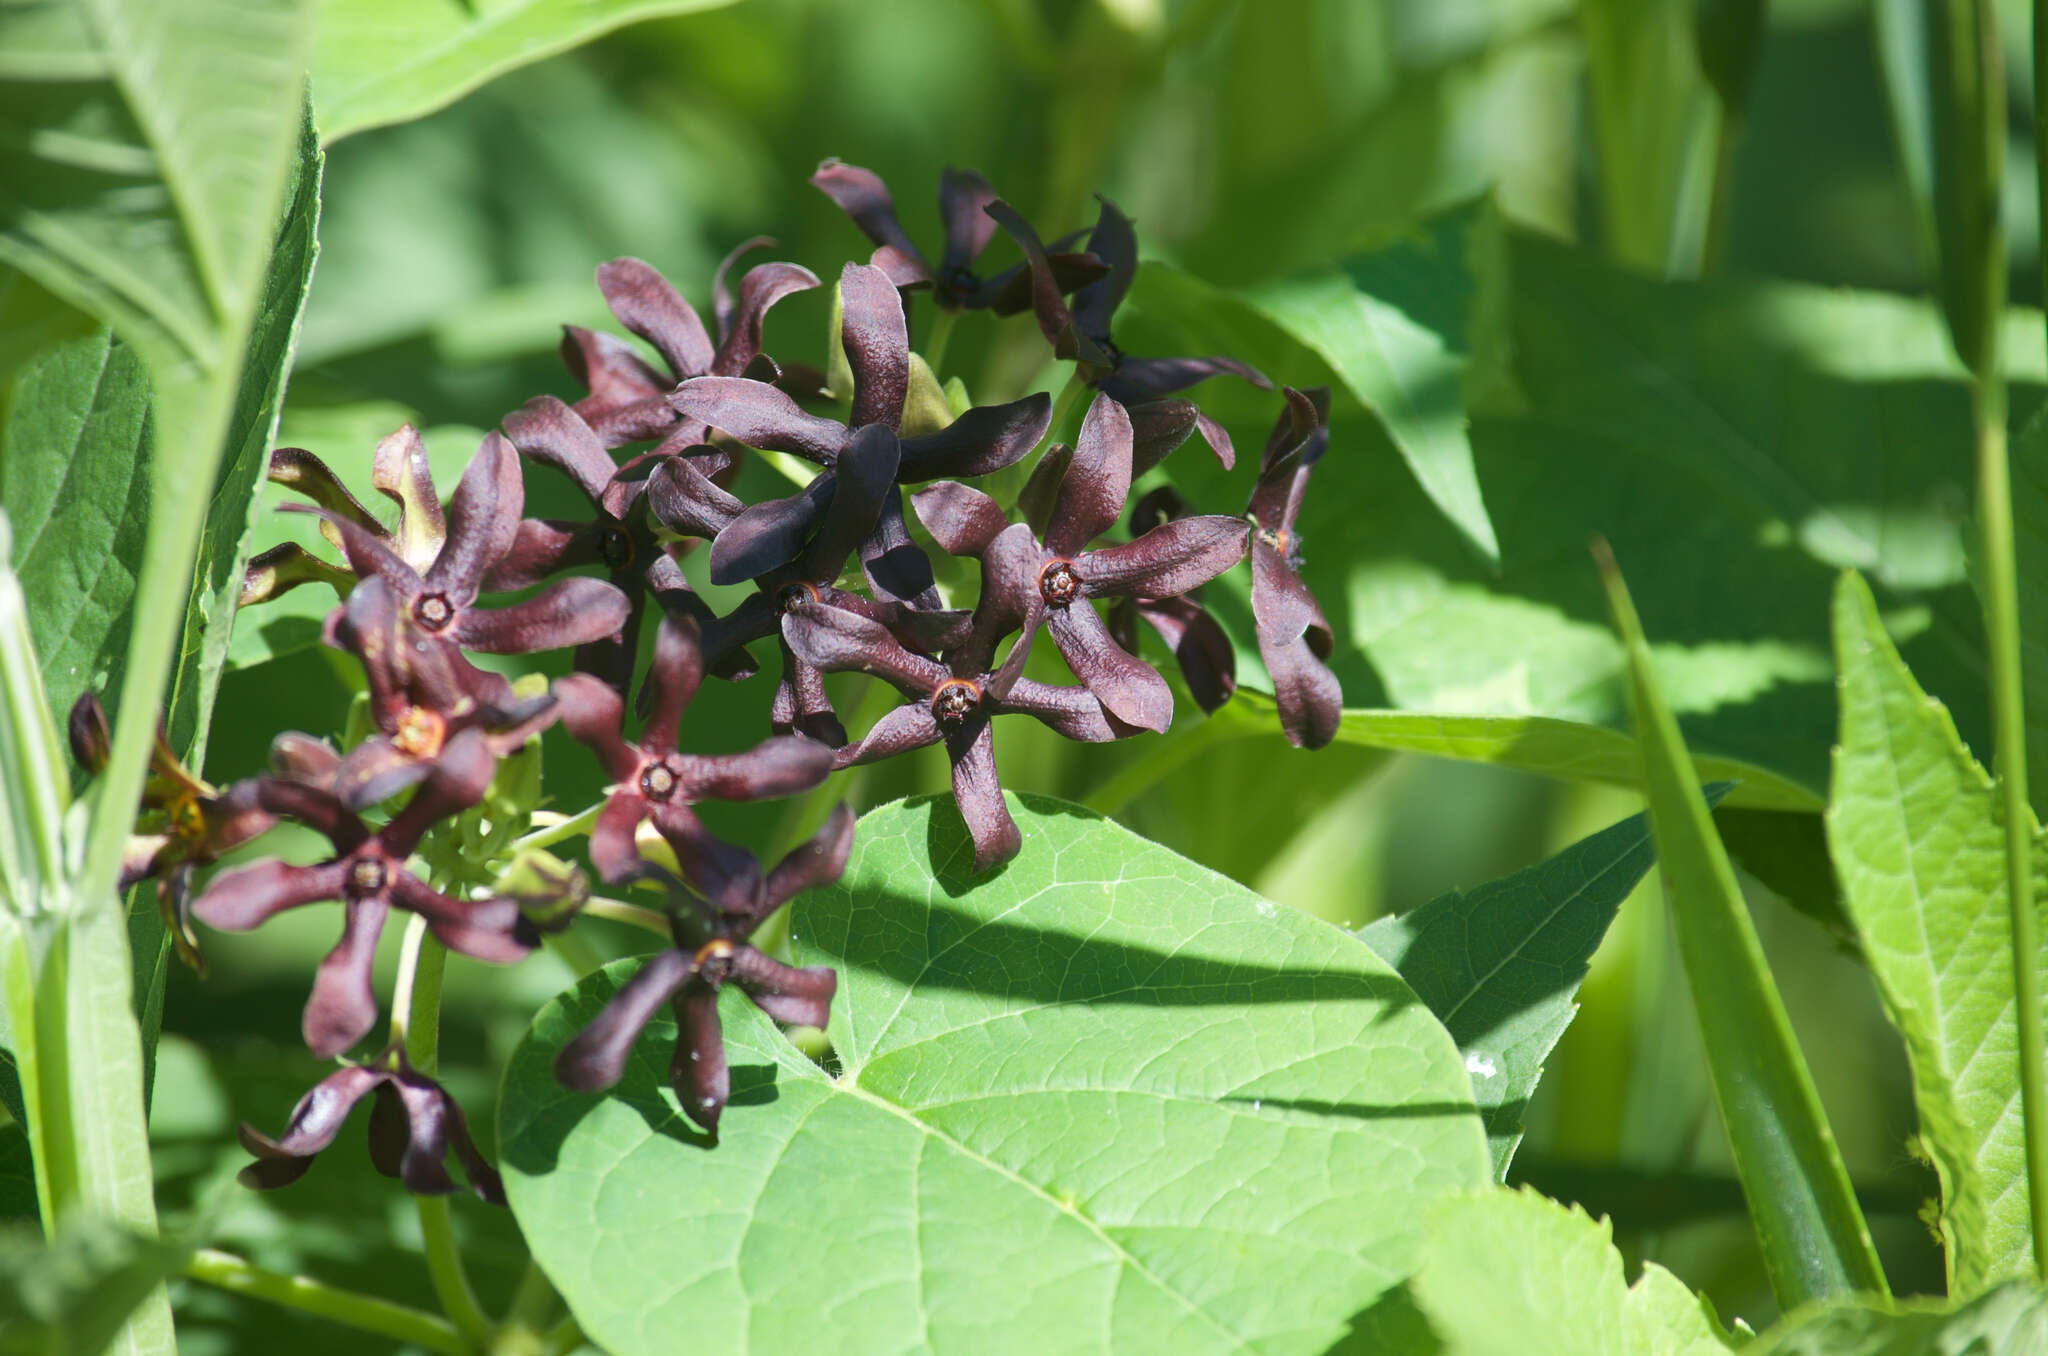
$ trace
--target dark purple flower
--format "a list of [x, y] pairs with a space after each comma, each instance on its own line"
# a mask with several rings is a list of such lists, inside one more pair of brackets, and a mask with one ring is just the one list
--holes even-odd
[[[759, 577], [794, 560], [831, 503], [838, 459], [862, 427], [878, 423], [900, 434], [910, 371], [907, 331], [900, 297], [885, 273], [852, 263], [842, 272], [842, 339], [855, 382], [848, 423], [809, 414], [773, 385], [744, 379], [706, 377], [684, 382], [668, 399], [683, 414], [720, 430], [747, 446], [790, 453], [827, 469], [798, 495], [748, 507], [718, 533], [711, 552], [711, 579], [721, 584]], [[943, 430], [902, 440], [894, 481], [911, 484], [940, 477], [983, 475], [1015, 463], [1038, 441], [1050, 419], [1050, 399], [1041, 393], [1008, 404], [972, 408]], [[900, 494], [891, 488], [859, 549], [863, 570], [877, 598], [929, 608], [939, 605], [929, 563], [910, 538], [902, 518]]]
[[[423, 444], [409, 423], [379, 442], [372, 459], [372, 486], [399, 506], [395, 525], [387, 528], [347, 488], [325, 463], [303, 448], [279, 448], [270, 455], [267, 473], [269, 481], [301, 494], [326, 511], [351, 522], [380, 541], [416, 570], [427, 570], [447, 538], [446, 522]], [[344, 599], [356, 581], [353, 573], [316, 556], [294, 543], [285, 543], [252, 557], [244, 577], [239, 605], [246, 606], [274, 598], [305, 582], [326, 582]], [[323, 521], [322, 534], [339, 549], [345, 545], [338, 529]]]
[[836, 973], [828, 967], [795, 968], [774, 960], [748, 943], [747, 937], [774, 911], [803, 890], [835, 881], [844, 869], [853, 839], [854, 815], [842, 803], [813, 838], [787, 856], [769, 874], [751, 907], [737, 912], [715, 910], [689, 895], [672, 891], [670, 916], [675, 948], [655, 954], [614, 996], [597, 1018], [563, 1048], [555, 1062], [557, 1080], [574, 1091], [594, 1092], [616, 1085], [641, 1031], [664, 1001], [671, 1005], [679, 1031], [670, 1071], [671, 1085], [686, 1116], [714, 1137], [731, 1088], [718, 1011], [718, 992], [728, 984], [741, 990], [760, 1009], [779, 1022], [823, 1028], [836, 987]]
[[1133, 451], [1132, 423], [1122, 406], [1105, 393], [1098, 395], [1088, 411], [1070, 461], [1058, 484], [1042, 544], [1032, 540], [1030, 551], [994, 551], [1012, 527], [998, 505], [984, 493], [961, 484], [941, 481], [914, 496], [919, 517], [948, 553], [982, 558], [984, 590], [1035, 591], [1043, 605], [1046, 628], [1074, 673], [1112, 715], [1128, 725], [1163, 732], [1172, 721], [1171, 688], [1156, 671], [1120, 646], [1088, 600], [1105, 597], [1170, 596], [1210, 580], [1243, 558], [1247, 528], [1242, 519], [1213, 514], [1164, 523], [1133, 541], [1089, 551], [1087, 544], [1116, 523], [1129, 493]]
[[1325, 662], [1333, 651], [1333, 634], [1317, 602], [1300, 577], [1302, 554], [1296, 523], [1303, 494], [1314, 467], [1328, 445], [1329, 391], [1322, 387], [1305, 393], [1286, 387], [1287, 404], [1263, 452], [1259, 478], [1246, 511], [1251, 519], [1252, 607], [1260, 653], [1272, 680], [1282, 726], [1289, 741], [1300, 747], [1321, 748], [1335, 736], [1343, 708], [1339, 681]]
[[321, 1058], [337, 1055], [360, 1041], [376, 1020], [378, 1009], [370, 978], [376, 945], [388, 912], [394, 907], [424, 916], [434, 935], [449, 948], [480, 960], [503, 963], [519, 960], [533, 944], [515, 903], [502, 899], [462, 900], [436, 891], [406, 868], [406, 861], [429, 826], [480, 802], [492, 779], [496, 764], [482, 731], [467, 730], [453, 738], [411, 798], [386, 825], [372, 828], [328, 790], [279, 777], [255, 778], [252, 796], [261, 810], [301, 822], [327, 837], [336, 854], [319, 864], [299, 867], [268, 859], [218, 875], [191, 906], [195, 916], [222, 931], [248, 931], [287, 909], [327, 900], [342, 901], [346, 916], [341, 940], [322, 963], [304, 1016], [303, 1033], [308, 1047]]
[[[945, 232], [944, 251], [937, 266], [930, 264], [901, 227], [891, 195], [881, 177], [866, 169], [828, 158], [812, 176], [812, 183], [831, 198], [878, 248], [870, 262], [901, 287], [932, 287], [937, 304], [946, 310], [987, 309], [1004, 316], [1031, 308], [1032, 294], [1028, 263], [984, 279], [972, 267], [992, 238], [996, 227], [984, 210], [999, 199], [979, 173], [946, 168], [941, 175], [937, 200]], [[1061, 252], [1070, 241], [1057, 242], [1047, 262], [1063, 293], [1103, 277], [1107, 266], [1090, 254]]]
[[[275, 823], [275, 816], [256, 803], [250, 783], [236, 783], [222, 792], [190, 772], [172, 750], [159, 722], [135, 828], [124, 851], [118, 885], [123, 890], [153, 877], [162, 920], [181, 960], [202, 974], [205, 966], [190, 924], [189, 902], [195, 871], [264, 833]], [[110, 755], [111, 735], [104, 710], [95, 694], [89, 691], [79, 697], [68, 716], [67, 731], [73, 757], [91, 774], [102, 772]]]
[[472, 728], [483, 733], [494, 758], [511, 754], [555, 719], [554, 700], [545, 693], [521, 700], [505, 677], [473, 666], [453, 644], [421, 629], [386, 580], [375, 576], [362, 581], [326, 620], [327, 642], [357, 657], [367, 678], [370, 714], [379, 731], [342, 756], [327, 750], [328, 765], [308, 750], [294, 776], [335, 793], [352, 810], [362, 810], [421, 781], [452, 737]]
[[1138, 252], [1132, 221], [1103, 198], [1097, 223], [1088, 240], [1088, 251], [1109, 266], [1105, 276], [1073, 292], [1070, 308], [1044, 246], [1026, 220], [1006, 203], [996, 202], [986, 210], [1022, 247], [1032, 270], [1033, 309], [1041, 329], [1058, 357], [1076, 361], [1085, 380], [1124, 404], [1137, 404], [1189, 387], [1212, 376], [1232, 373], [1263, 389], [1271, 383], [1253, 367], [1228, 357], [1142, 358], [1126, 355], [1111, 338], [1112, 321], [1137, 274]]
[[685, 882], [725, 913], [756, 909], [762, 885], [759, 865], [751, 855], [711, 834], [689, 807], [694, 802], [709, 799], [747, 801], [794, 794], [819, 784], [832, 769], [832, 751], [812, 740], [778, 735], [739, 755], [696, 755], [677, 752], [681, 719], [702, 678], [703, 666], [696, 626], [687, 620], [667, 616], [658, 631], [654, 664], [647, 681], [651, 691], [650, 711], [639, 741], [629, 743], [620, 731], [625, 707], [618, 693], [589, 675], [570, 675], [554, 684], [568, 733], [598, 754], [614, 786], [590, 836], [590, 860], [603, 880], [614, 883], [641, 875], [642, 865], [633, 840], [639, 823], [649, 819], [674, 851]]
[[473, 1144], [461, 1106], [436, 1082], [412, 1067], [396, 1047], [365, 1063], [347, 1065], [316, 1084], [295, 1106], [283, 1137], [273, 1140], [243, 1122], [237, 1130], [241, 1145], [257, 1159], [242, 1169], [237, 1180], [253, 1190], [272, 1190], [292, 1184], [305, 1175], [317, 1154], [331, 1143], [363, 1096], [375, 1094], [368, 1130], [372, 1165], [417, 1195], [448, 1195], [460, 1190], [445, 1165], [451, 1150], [462, 1163], [471, 1190], [490, 1204], [505, 1205], [502, 1180]]
[[[976, 871], [986, 870], [1015, 856], [1022, 837], [1004, 802], [993, 756], [992, 718], [1008, 714], [1029, 715], [1070, 738], [1101, 743], [1136, 733], [1136, 728], [1115, 719], [1086, 688], [1053, 686], [1020, 676], [1045, 608], [1033, 572], [1041, 550], [1027, 526], [1015, 523], [999, 532], [983, 553], [983, 587], [968, 636], [935, 659], [906, 649], [885, 625], [861, 614], [807, 599], [795, 600], [782, 619], [785, 638], [796, 655], [823, 672], [858, 670], [884, 679], [912, 700], [885, 715], [859, 742], [837, 752], [837, 767], [867, 763], [944, 741], [950, 758], [955, 797], [974, 842]], [[1019, 635], [999, 669], [994, 662], [997, 646], [1012, 632]]]
[[495, 432], [487, 436], [465, 470], [449, 508], [448, 530], [430, 563], [421, 569], [394, 551], [387, 542], [344, 515], [323, 507], [309, 508], [337, 532], [350, 565], [360, 578], [378, 577], [386, 583], [419, 632], [487, 653], [521, 654], [586, 643], [616, 633], [627, 619], [627, 599], [609, 584], [591, 578], [564, 578], [527, 601], [496, 610], [473, 606], [487, 575], [511, 550], [517, 538], [524, 498], [518, 454], [510, 440]]
[[[486, 589], [508, 592], [541, 583], [562, 569], [600, 563], [627, 602], [627, 617], [617, 633], [579, 645], [574, 658], [577, 670], [592, 673], [624, 692], [639, 652], [640, 624], [649, 592], [664, 609], [675, 609], [703, 624], [713, 615], [691, 589], [669, 547], [657, 539], [649, 520], [649, 477], [619, 473], [601, 439], [575, 411], [553, 396], [540, 396], [505, 418], [504, 431], [521, 454], [565, 474], [591, 502], [595, 515], [587, 522], [529, 519], [520, 522], [512, 547], [484, 579]], [[724, 496], [689, 459], [677, 457], [645, 464], [669, 488], [690, 476]]]
[[761, 356], [761, 330], [766, 311], [783, 297], [819, 286], [817, 276], [796, 264], [773, 262], [751, 268], [742, 279], [736, 302], [726, 289], [726, 274], [741, 254], [774, 242], [758, 237], [739, 246], [720, 264], [714, 279], [714, 319], [720, 336], [715, 347], [696, 312], [652, 266], [632, 257], [612, 260], [597, 269], [597, 283], [618, 322], [656, 348], [668, 371], [658, 372], [627, 343], [611, 335], [565, 325], [562, 352], [566, 365], [590, 393], [574, 407], [608, 447], [659, 439], [656, 455], [708, 441], [705, 425], [678, 415], [663, 399], [680, 380], [705, 374], [735, 377], [752, 370], [772, 378], [777, 370]]
[[[1235, 651], [1226, 633], [1201, 603], [1199, 587], [1161, 599], [1139, 595], [1123, 597], [1113, 606], [1107, 619], [1112, 633], [1122, 647], [1136, 654], [1139, 644], [1136, 622], [1142, 617], [1172, 649], [1191, 695], [1205, 711], [1214, 711], [1230, 698], [1236, 689]], [[1171, 486], [1160, 486], [1139, 499], [1128, 520], [1131, 534], [1137, 538], [1164, 524], [1192, 517], [1191, 509]]]
[[963, 611], [919, 610], [888, 600], [877, 602], [835, 586], [849, 556], [871, 531], [893, 486], [900, 454], [900, 442], [886, 426], [872, 423], [858, 431], [836, 459], [834, 469], [814, 485], [827, 498], [814, 533], [792, 561], [755, 578], [757, 591], [732, 612], [703, 629], [706, 661], [713, 662], [756, 640], [775, 635], [782, 651], [782, 674], [771, 709], [771, 726], [780, 733], [800, 732], [835, 748], [846, 744], [846, 734], [829, 702], [820, 673], [792, 652], [780, 634], [780, 616], [790, 604], [805, 598], [864, 613], [928, 649], [956, 642], [965, 635], [969, 615]]

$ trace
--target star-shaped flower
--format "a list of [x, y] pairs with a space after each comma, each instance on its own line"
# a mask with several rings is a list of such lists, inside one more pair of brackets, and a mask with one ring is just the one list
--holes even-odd
[[1334, 636], [1315, 598], [1301, 579], [1301, 540], [1295, 529], [1302, 498], [1311, 474], [1328, 445], [1329, 391], [1324, 387], [1307, 392], [1285, 389], [1287, 405], [1263, 451], [1259, 479], [1246, 510], [1254, 525], [1251, 540], [1252, 582], [1251, 601], [1260, 652], [1271, 679], [1284, 733], [1297, 747], [1320, 748], [1333, 740], [1341, 717], [1342, 695], [1338, 680], [1325, 662], [1333, 651]]

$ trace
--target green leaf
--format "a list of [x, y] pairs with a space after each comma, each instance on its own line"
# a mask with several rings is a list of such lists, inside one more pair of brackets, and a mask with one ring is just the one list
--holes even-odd
[[1449, 1356], [1717, 1356], [1730, 1350], [1706, 1304], [1666, 1269], [1649, 1262], [1633, 1286], [1625, 1284], [1622, 1257], [1611, 1241], [1611, 1224], [1529, 1191], [1502, 1191], [1444, 1199], [1430, 1208], [1422, 1263], [1407, 1289]]
[[1815, 1307], [1800, 1311], [1767, 1331], [1745, 1351], [1750, 1356], [1998, 1356], [2029, 1356], [2048, 1349], [2048, 1293], [2033, 1285], [2008, 1284], [1955, 1307], [1934, 1300], [1885, 1305], [1862, 1301]]
[[[2025, 693], [2025, 725], [2029, 792], [2038, 819], [2048, 798], [2048, 410], [2031, 419], [2013, 441], [2010, 452], [2011, 498], [2020, 612], [2020, 654]], [[1973, 550], [1972, 566], [1980, 564]]]
[[1728, 858], [1713, 826], [1692, 760], [1660, 690], [1647, 642], [1613, 559], [1602, 542], [1597, 551], [1615, 623], [1627, 646], [1632, 684], [1631, 705], [1645, 750], [1644, 775], [1665, 889], [1715, 1092], [1768, 1276], [1782, 1309], [1835, 1293], [1886, 1290], [1882, 1271], [1847, 1174]]
[[183, 1263], [183, 1249], [145, 1238], [103, 1221], [78, 1220], [47, 1243], [34, 1227], [0, 1229], [0, 1354], [44, 1353], [50, 1356], [104, 1351], [137, 1306]]
[[1935, 143], [1930, 24], [1936, 13], [1924, 0], [1871, 0], [1872, 24], [1893, 139], [1911, 207], [1922, 264], [1930, 278], [1938, 273], [1940, 260], [1936, 238], [1934, 186]]
[[[1343, 391], [1379, 421], [1427, 496], [1489, 565], [1498, 561], [1499, 549], [1475, 472], [1462, 389], [1470, 355], [1467, 312], [1474, 287], [1468, 239], [1473, 232], [1498, 228], [1497, 215], [1476, 204], [1436, 217], [1417, 232], [1355, 254], [1329, 269], [1229, 294], [1161, 265], [1149, 264], [1141, 273], [1134, 304], [1167, 318], [1208, 311], [1211, 326], [1243, 306], [1327, 362]], [[1267, 373], [1292, 385], [1309, 385], [1309, 378], [1286, 366]]]
[[1590, 117], [1598, 162], [1601, 218], [1606, 251], [1617, 261], [1655, 274], [1691, 274], [1699, 268], [1705, 235], [1706, 204], [1713, 172], [1710, 129], [1712, 95], [1695, 50], [1693, 0], [1591, 0], [1580, 8], [1580, 26], [1585, 42]]
[[729, 0], [325, 0], [313, 59], [312, 80], [323, 137], [330, 142], [363, 129], [419, 118], [445, 106], [497, 76], [584, 43], [629, 23], [720, 6]]
[[1887, 1012], [1907, 1044], [1922, 1138], [1941, 1182], [1941, 1230], [1947, 1253], [1950, 1294], [1967, 1297], [2030, 1269], [2031, 1254], [2023, 1124], [2019, 1101], [2003, 832], [1992, 782], [1965, 749], [1944, 709], [1925, 695], [1891, 644], [1867, 587], [1850, 574], [1837, 591], [1835, 625], [1843, 682], [1841, 740], [1826, 828], [1848, 910]]
[[[1573, 998], [1617, 910], [1654, 861], [1647, 818], [1640, 814], [1580, 841], [1541, 864], [1467, 891], [1450, 893], [1404, 914], [1383, 917], [1356, 933], [1396, 969], [1444, 1024], [1462, 1052], [1486, 1126], [1496, 1179], [1503, 1181], [1521, 1136], [1523, 1111], [1542, 1074], [1543, 1063], [1578, 1010]], [[1710, 800], [1718, 800], [1727, 787], [1710, 788]]]
[[832, 962], [841, 976], [829, 1031], [841, 1069], [836, 1079], [808, 1062], [735, 992], [722, 1005], [735, 1091], [714, 1151], [685, 1126], [665, 1079], [674, 1029], [664, 1016], [649, 1027], [621, 1085], [603, 1099], [565, 1093], [552, 1081], [551, 1059], [631, 972], [618, 964], [542, 1011], [507, 1070], [500, 1139], [511, 1204], [540, 1261], [594, 1341], [621, 1355], [672, 1349], [677, 1326], [764, 1352], [811, 1350], [828, 1322], [842, 1351], [1324, 1351], [1359, 1311], [1413, 1267], [1425, 1201], [1490, 1179], [1484, 1138], [1458, 1051], [1405, 984], [1366, 947], [1071, 805], [1024, 796], [1010, 802], [1024, 832], [1024, 852], [998, 875], [970, 883], [968, 839], [947, 800], [897, 802], [864, 817], [844, 881], [799, 899], [790, 925], [798, 962]]

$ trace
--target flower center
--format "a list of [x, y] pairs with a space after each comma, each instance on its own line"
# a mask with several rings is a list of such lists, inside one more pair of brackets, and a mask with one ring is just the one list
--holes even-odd
[[807, 601], [816, 602], [821, 600], [818, 590], [811, 584], [803, 582], [796, 582], [784, 586], [777, 594], [776, 605], [778, 612], [787, 614], [797, 606]]
[[440, 753], [446, 735], [446, 722], [440, 714], [430, 709], [410, 706], [400, 719], [392, 742], [402, 753], [415, 758], [428, 758]]
[[730, 976], [733, 958], [737, 949], [734, 943], [724, 938], [716, 938], [708, 942], [697, 951], [694, 961], [698, 976], [715, 987], [719, 986]]
[[1258, 538], [1278, 553], [1289, 563], [1298, 569], [1302, 562], [1301, 539], [1299, 533], [1290, 531], [1284, 528], [1270, 531], [1259, 527], [1255, 532]]
[[388, 882], [388, 873], [384, 863], [373, 858], [359, 858], [350, 867], [347, 879], [347, 887], [350, 894], [358, 898], [374, 895], [384, 890]]
[[981, 688], [971, 680], [953, 679], [943, 684], [935, 691], [931, 700], [931, 710], [936, 721], [944, 728], [957, 728], [978, 708], [982, 697]]
[[1039, 578], [1039, 585], [1043, 599], [1049, 607], [1066, 607], [1081, 594], [1081, 578], [1073, 563], [1063, 559], [1054, 561], [1044, 567]]
[[618, 526], [608, 525], [599, 532], [598, 547], [601, 558], [608, 567], [614, 570], [622, 569], [633, 561], [635, 554], [634, 545], [629, 535]]
[[430, 631], [439, 631], [447, 627], [454, 617], [454, 608], [445, 596], [434, 593], [424, 595], [416, 600], [413, 607], [414, 616], [420, 625]]
[[650, 800], [667, 801], [674, 793], [679, 783], [675, 772], [663, 763], [655, 763], [646, 767], [640, 775], [639, 784], [642, 795]]

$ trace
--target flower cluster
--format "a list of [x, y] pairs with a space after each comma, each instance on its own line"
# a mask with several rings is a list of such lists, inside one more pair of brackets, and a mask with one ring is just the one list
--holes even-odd
[[[996, 869], [1020, 849], [993, 755], [996, 718], [1025, 715], [1075, 740], [1103, 743], [1169, 727], [1173, 687], [1138, 654], [1139, 618], [1168, 642], [1190, 695], [1211, 711], [1235, 690], [1232, 645], [1200, 600], [1201, 587], [1248, 558], [1257, 640], [1289, 739], [1312, 748], [1333, 738], [1340, 705], [1327, 622], [1302, 580], [1297, 515], [1310, 472], [1328, 444], [1328, 394], [1289, 390], [1243, 514], [1198, 514], [1163, 486], [1129, 505], [1133, 484], [1198, 432], [1227, 469], [1236, 456], [1226, 432], [1177, 392], [1217, 374], [1268, 387], [1264, 375], [1228, 357], [1136, 358], [1115, 344], [1111, 326], [1138, 267], [1133, 223], [1105, 201], [1093, 229], [1050, 246], [977, 175], [948, 171], [940, 185], [944, 251], [934, 263], [911, 242], [879, 177], [834, 160], [814, 180], [878, 247], [836, 278], [844, 402], [830, 405], [820, 369], [767, 356], [763, 322], [776, 301], [821, 282], [795, 263], [760, 263], [729, 288], [734, 252], [714, 278], [712, 328], [653, 267], [625, 258], [598, 268], [597, 284], [621, 327], [647, 344], [569, 326], [562, 349], [580, 397], [536, 396], [482, 441], [444, 509], [410, 427], [376, 447], [371, 484], [398, 507], [387, 525], [310, 452], [278, 450], [270, 478], [302, 494], [339, 560], [287, 545], [257, 556], [244, 583], [245, 606], [313, 582], [337, 592], [323, 638], [362, 666], [370, 732], [343, 751], [305, 734], [279, 737], [269, 772], [216, 793], [161, 754], [129, 879], [157, 874], [168, 916], [235, 932], [315, 901], [342, 903], [342, 935], [316, 974], [302, 1029], [316, 1056], [343, 1056], [366, 1040], [380, 1013], [370, 963], [391, 910], [413, 914], [447, 948], [489, 963], [515, 962], [575, 913], [576, 898], [476, 887], [490, 872], [444, 870], [432, 836], [485, 804], [503, 761], [554, 721], [599, 758], [611, 787], [589, 826], [589, 863], [606, 886], [657, 891], [670, 939], [557, 1060], [562, 1082], [589, 1091], [615, 1083], [642, 1028], [665, 1000], [680, 1026], [671, 1078], [683, 1112], [714, 1135], [729, 1088], [716, 1003], [731, 985], [779, 1021], [823, 1026], [837, 982], [828, 968], [794, 969], [748, 942], [756, 928], [799, 891], [838, 878], [855, 826], [846, 807], [774, 869], [708, 830], [692, 805], [808, 792], [836, 770], [943, 743], [978, 872]], [[295, 1181], [360, 1098], [374, 1093], [373, 1158], [417, 1192], [455, 1190], [444, 1160], [452, 1151], [480, 1196], [500, 1191], [451, 1099], [394, 1044], [310, 1091], [279, 1141], [244, 1127], [256, 1187]], [[951, 405], [911, 343], [908, 301], [928, 290], [947, 326], [959, 311], [1032, 312], [1054, 358], [1074, 364], [1065, 396]], [[760, 667], [749, 646], [773, 639], [781, 659], [761, 743], [717, 757], [681, 752], [684, 712], [705, 677], [744, 682]], [[222, 872], [193, 896], [193, 872], [281, 820], [312, 828], [332, 851], [310, 865], [263, 859]], [[904, 697], [870, 728], [850, 735], [832, 707], [826, 674], [871, 674]], [[748, 504], [730, 488], [749, 449], [814, 467], [795, 494]], [[562, 472], [590, 505], [573, 521], [524, 517], [523, 462]], [[473, 664], [468, 653], [513, 655], [572, 648], [574, 672], [542, 691]], [[681, 561], [701, 544], [710, 580], [753, 590], [722, 616], [689, 585]], [[104, 719], [90, 702], [72, 720], [81, 762], [105, 748]], [[1026, 676], [1042, 632], [1074, 681]], [[1023, 256], [1004, 273], [974, 271], [1000, 232]], [[1092, 393], [1071, 445], [1057, 440], [1072, 398]], [[952, 606], [970, 561], [973, 605]], [[656, 631], [643, 671], [640, 636]]]

